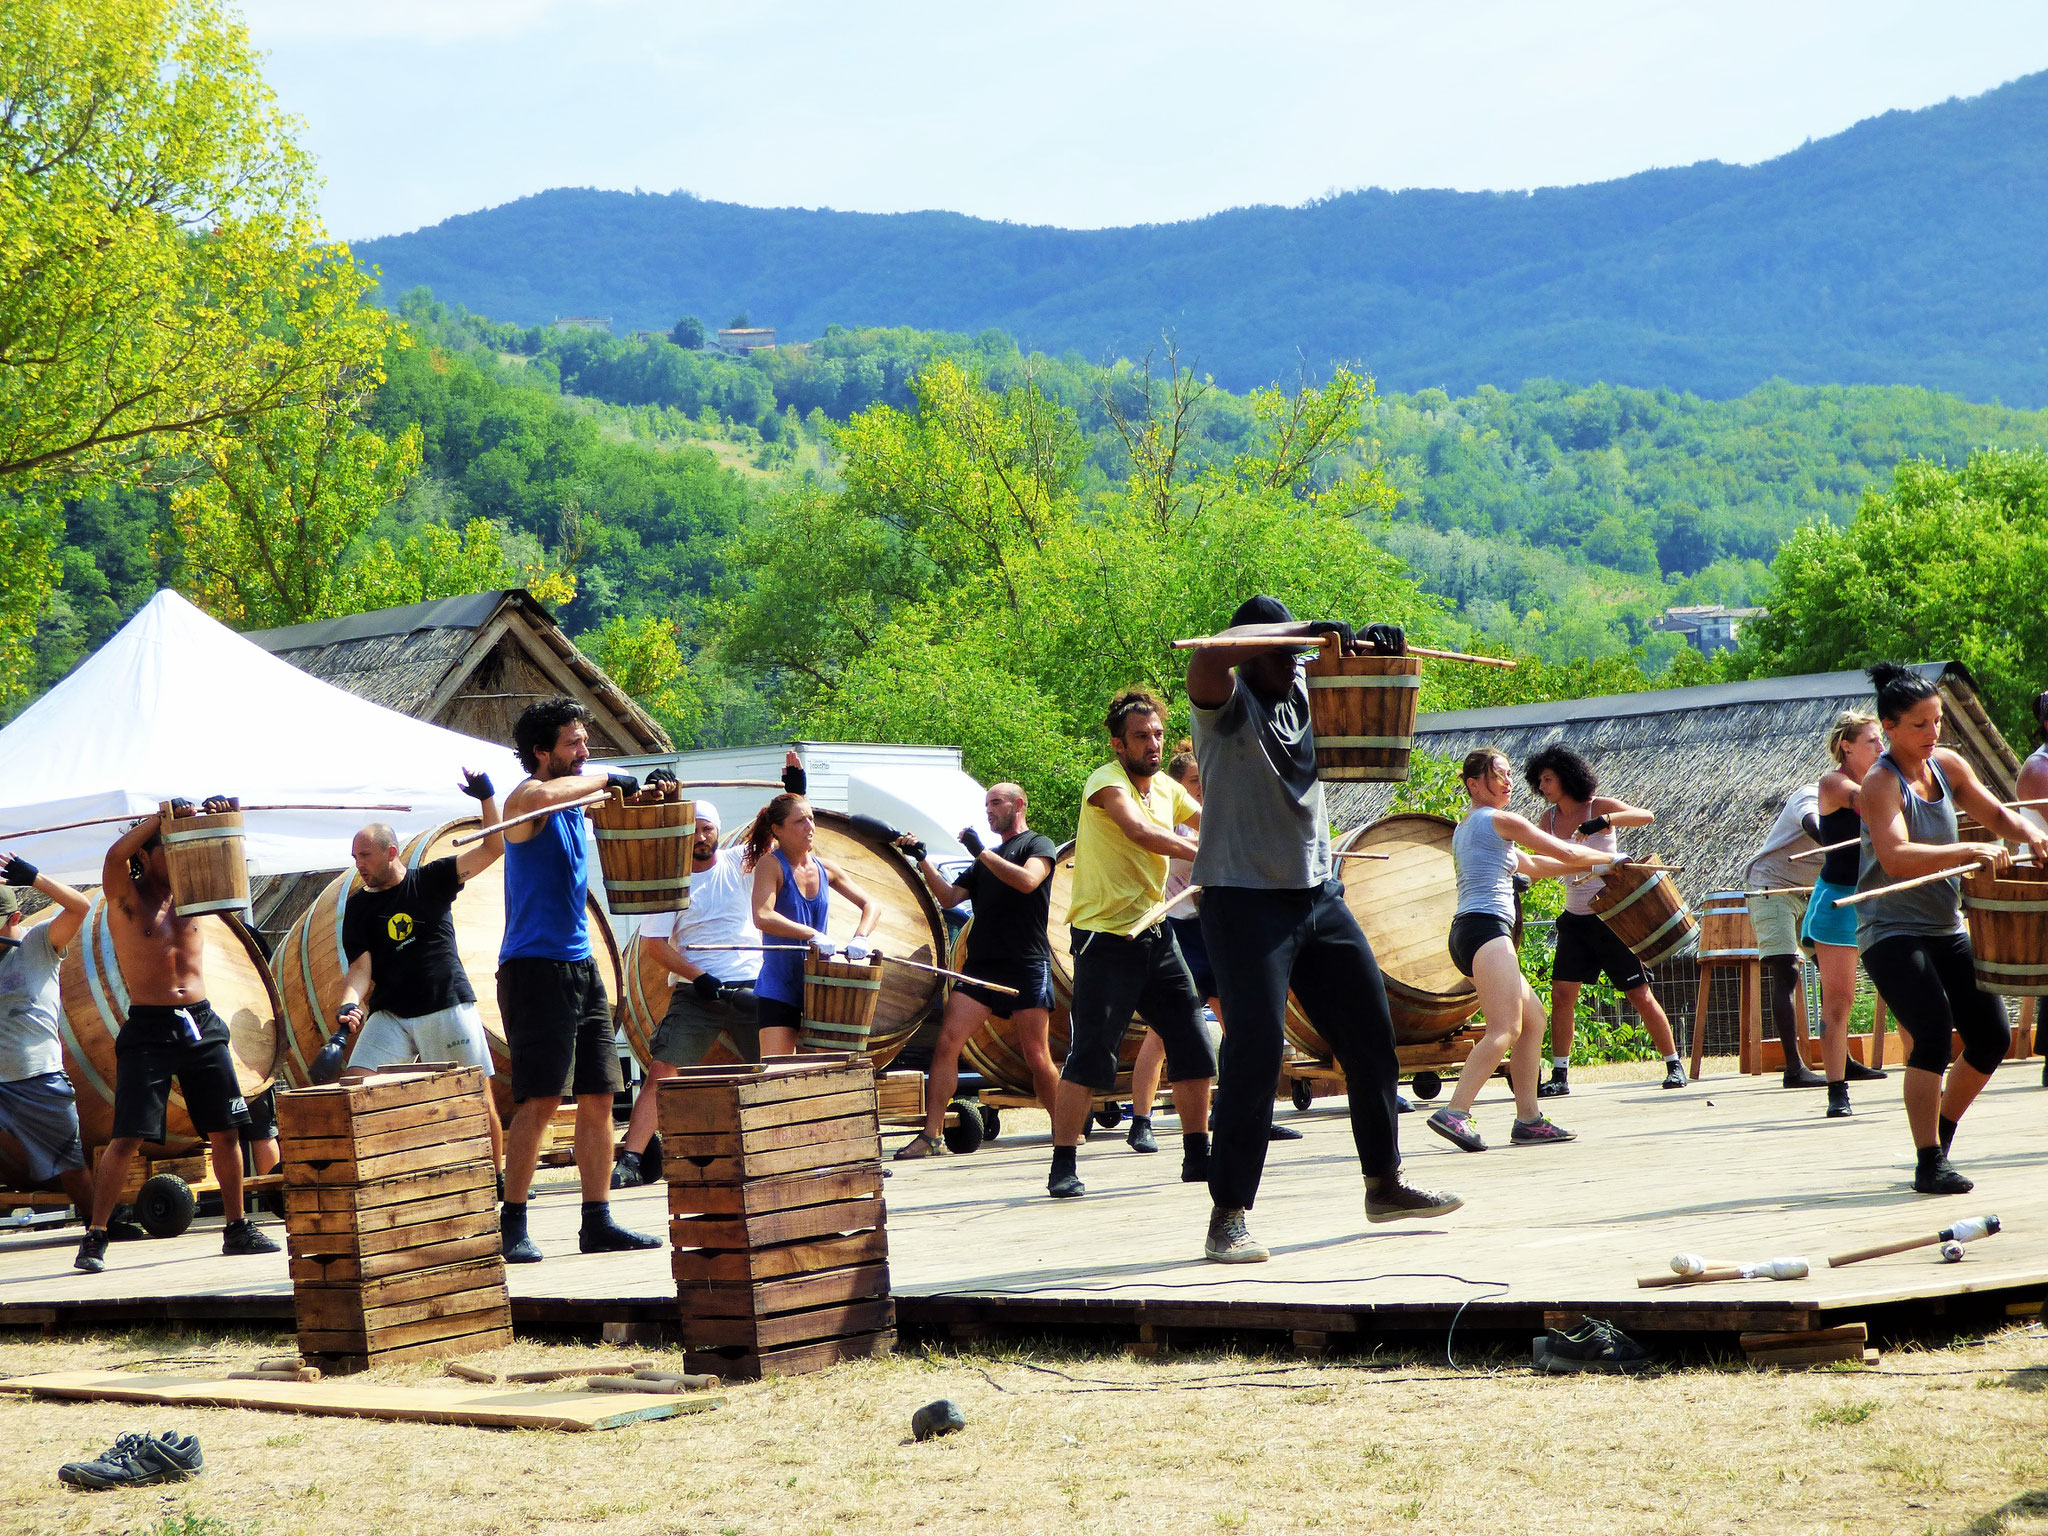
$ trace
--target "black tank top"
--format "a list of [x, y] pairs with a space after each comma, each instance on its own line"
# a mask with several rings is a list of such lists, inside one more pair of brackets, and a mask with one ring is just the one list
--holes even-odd
[[1858, 843], [1862, 830], [1862, 819], [1854, 806], [1845, 806], [1840, 809], [1823, 814], [1818, 818], [1824, 846], [1848, 841], [1848, 845], [1826, 854], [1819, 877], [1830, 884], [1853, 887], [1858, 880], [1860, 853]]

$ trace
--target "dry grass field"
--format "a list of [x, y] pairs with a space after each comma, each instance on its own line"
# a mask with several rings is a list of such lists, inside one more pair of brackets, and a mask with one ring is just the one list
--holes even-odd
[[[1537, 1376], [1510, 1357], [1352, 1359], [1328, 1364], [1216, 1354], [1149, 1362], [1013, 1345], [854, 1364], [804, 1379], [728, 1386], [716, 1412], [600, 1433], [505, 1432], [216, 1410], [182, 1412], [0, 1398], [0, 1462], [8, 1472], [0, 1534], [150, 1533], [154, 1536], [436, 1536], [803, 1536], [972, 1532], [979, 1536], [1145, 1532], [1675, 1533], [2048, 1533], [2048, 1337], [2031, 1325], [1940, 1347], [1887, 1350], [1882, 1366], [1779, 1375], [1708, 1365], [1632, 1379]], [[289, 1336], [135, 1335], [0, 1341], [0, 1373], [132, 1364], [167, 1355], [223, 1369], [291, 1348]], [[55, 1482], [59, 1463], [95, 1453], [123, 1431], [164, 1426], [200, 1434], [209, 1472], [190, 1484], [97, 1494], [74, 1494]], [[664, 1350], [521, 1344], [477, 1360], [503, 1368], [661, 1358]], [[914, 1408], [950, 1396], [970, 1421], [963, 1434], [919, 1445], [908, 1438]], [[379, 1371], [378, 1380], [432, 1382], [437, 1365]]]

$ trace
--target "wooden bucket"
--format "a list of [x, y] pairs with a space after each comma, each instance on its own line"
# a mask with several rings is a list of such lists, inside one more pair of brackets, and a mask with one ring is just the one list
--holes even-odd
[[1403, 782], [1407, 781], [1420, 685], [1421, 658], [1409, 656], [1339, 656], [1333, 647], [1325, 647], [1307, 662], [1306, 673], [1318, 776], [1329, 781]]
[[[999, 1087], [1031, 1097], [1037, 1090], [1018, 1040], [1015, 1021], [990, 1014], [968, 1037], [961, 1050], [964, 1063]], [[1059, 967], [1055, 964], [1054, 1004], [1049, 1012], [1048, 1047], [1056, 1072], [1065, 1060], [1071, 1040], [1071, 958], [1064, 983], [1059, 980]], [[1068, 876], [1064, 887], [1056, 885], [1052, 895], [1056, 956], [1067, 953], [1065, 914], [1071, 888], [1072, 844], [1060, 850], [1054, 873], [1064, 866]], [[1115, 1092], [1127, 1093], [1136, 1056], [1147, 1029], [1143, 1019], [1135, 1018], [1120, 1042]], [[954, 941], [948, 967], [959, 970], [965, 961], [967, 936], [972, 927], [971, 918]]]
[[875, 1018], [882, 984], [883, 961], [879, 954], [861, 962], [825, 957], [814, 946], [807, 949], [804, 959], [804, 1004], [799, 1025], [798, 1049], [804, 1052], [831, 1051], [865, 1053]]
[[244, 848], [244, 822], [241, 810], [174, 818], [168, 800], [160, 805], [161, 832], [174, 908], [179, 917], [226, 913], [246, 918], [250, 904], [250, 886]]
[[1745, 893], [1737, 889], [1711, 892], [1705, 898], [1699, 917], [1699, 959], [1718, 959], [1759, 958], [1761, 952]]
[[[650, 1043], [672, 1000], [675, 981], [667, 966], [657, 959], [636, 931], [622, 950], [623, 994], [620, 1016], [622, 1030], [633, 1054], [645, 1071], [653, 1059]], [[722, 1031], [700, 1065], [744, 1065], [747, 1060], [737, 1041]]]
[[[1449, 957], [1447, 939], [1457, 905], [1456, 872], [1450, 844], [1457, 825], [1445, 817], [1421, 813], [1392, 815], [1339, 839], [1338, 850], [1388, 853], [1389, 861], [1350, 861], [1340, 864], [1346, 902], [1371, 945], [1382, 972], [1397, 1044], [1420, 1046], [1457, 1034], [1479, 1011], [1479, 999], [1473, 982], [1459, 973]], [[1290, 993], [1282, 1031], [1297, 1049], [1319, 1062], [1334, 1060], [1334, 1054]]]
[[1963, 877], [1962, 892], [1979, 990], [1998, 995], [2048, 997], [2048, 869], [2014, 865], [2001, 876], [1981, 870]]
[[[117, 966], [105, 902], [95, 894], [85, 924], [64, 955], [59, 969], [60, 1035], [65, 1070], [74, 1087], [82, 1140], [90, 1168], [93, 1153], [111, 1138], [116, 1072], [114, 1042], [129, 1007], [129, 993]], [[239, 1088], [250, 1099], [271, 1086], [280, 1054], [279, 995], [253, 935], [233, 916], [200, 920], [208, 1003], [228, 1026]], [[166, 1156], [176, 1156], [200, 1143], [180, 1091], [173, 1089], [166, 1114]], [[0, 1186], [17, 1188], [27, 1169], [23, 1151], [13, 1138], [0, 1133]], [[46, 922], [58, 910], [53, 905], [37, 915], [31, 923]]]
[[676, 911], [688, 908], [692, 842], [696, 832], [694, 801], [679, 798], [678, 786], [668, 785], [665, 790], [677, 790], [677, 796], [657, 804], [629, 805], [617, 788], [608, 800], [589, 808], [609, 910], [620, 915]]
[[[350, 871], [337, 876], [285, 934], [273, 955], [284, 1025], [280, 1072], [293, 1087], [307, 1085], [309, 1064], [335, 1028], [333, 1020], [345, 968], [340, 935], [349, 897], [363, 888], [360, 878]], [[452, 906], [458, 954], [472, 985], [497, 1075], [490, 1080], [494, 1102], [504, 1119], [512, 1114], [509, 1060], [497, 998], [496, 973], [504, 925], [503, 859], [463, 888]], [[595, 892], [587, 898], [590, 940], [600, 979], [615, 1006], [622, 990], [619, 946]], [[415, 835], [402, 846], [401, 856], [409, 870], [456, 852], [451, 839], [481, 826], [478, 817], [457, 819]]]
[[1698, 939], [1698, 926], [1668, 872], [1654, 864], [1632, 863], [1617, 867], [1604, 877], [1603, 889], [1592, 899], [1592, 909], [1647, 967], [1682, 955]]

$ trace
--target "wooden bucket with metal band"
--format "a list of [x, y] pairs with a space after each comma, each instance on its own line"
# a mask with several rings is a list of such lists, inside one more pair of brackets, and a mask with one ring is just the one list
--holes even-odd
[[865, 1053], [879, 1003], [883, 963], [878, 953], [860, 962], [825, 956], [813, 945], [804, 955], [804, 1004], [799, 1024], [798, 1047], [800, 1051], [840, 1051]]
[[1403, 782], [1408, 779], [1420, 685], [1421, 659], [1410, 656], [1342, 656], [1327, 646], [1308, 661], [1306, 672], [1318, 777], [1333, 781]]
[[250, 887], [244, 847], [244, 820], [241, 810], [174, 818], [168, 800], [160, 804], [160, 832], [175, 912], [182, 917], [227, 913], [246, 918], [250, 904]]
[[[116, 1075], [115, 1040], [129, 1010], [130, 997], [116, 959], [106, 905], [96, 894], [81, 930], [63, 955], [59, 970], [60, 1034], [64, 1069], [73, 1086], [88, 1166], [93, 1152], [111, 1139]], [[228, 1026], [238, 1086], [245, 1100], [271, 1087], [279, 1057], [279, 996], [255, 939], [236, 917], [224, 915], [199, 921], [208, 1004]], [[176, 1155], [202, 1141], [191, 1122], [181, 1090], [173, 1087], [166, 1114], [164, 1145]], [[0, 1133], [0, 1186], [19, 1187], [27, 1166], [21, 1148], [12, 1137]], [[52, 905], [36, 915], [31, 924], [46, 922], [59, 910]]]
[[615, 787], [609, 800], [589, 807], [608, 906], [614, 914], [643, 914], [683, 910], [688, 907], [693, 842], [696, 831], [694, 801], [682, 799], [676, 785], [666, 785], [663, 792], [674, 791], [677, 797], [646, 805], [629, 804]]
[[1683, 955], [1698, 939], [1699, 927], [1668, 872], [1656, 864], [1630, 863], [1613, 868], [1605, 877], [1601, 891], [1592, 899], [1592, 909], [1647, 967]]
[[1705, 897], [1699, 916], [1699, 958], [1703, 960], [1718, 959], [1757, 959], [1761, 953], [1745, 891], [1723, 890], [1710, 893]]
[[[285, 934], [273, 956], [283, 1020], [279, 1072], [291, 1086], [307, 1086], [309, 1065], [332, 1031], [346, 965], [341, 936], [348, 900], [363, 889], [361, 879], [352, 871], [336, 876]], [[512, 1114], [509, 1056], [498, 1001], [496, 975], [505, 919], [503, 859], [464, 886], [452, 907], [458, 956], [472, 985], [496, 1075], [491, 1080], [492, 1099], [504, 1119]], [[594, 892], [586, 900], [589, 940], [601, 983], [615, 1006], [623, 988], [617, 939]], [[479, 818], [469, 817], [447, 822], [411, 837], [401, 848], [401, 858], [409, 870], [462, 851], [452, 847], [452, 838], [481, 827]], [[374, 1011], [374, 995], [366, 1006]]]
[[[1421, 813], [1392, 815], [1338, 839], [1337, 850], [1388, 853], [1389, 860], [1340, 862], [1346, 903], [1362, 929], [1381, 968], [1397, 1045], [1429, 1044], [1457, 1034], [1480, 1009], [1475, 984], [1458, 972], [1449, 955], [1447, 939], [1457, 905], [1456, 870], [1450, 847], [1456, 824], [1445, 817]], [[1334, 1060], [1332, 1047], [1314, 1028], [1290, 992], [1282, 1031], [1297, 1049], [1318, 1061]]]
[[[622, 950], [623, 994], [619, 1015], [622, 1033], [643, 1071], [652, 1063], [652, 1040], [667, 1012], [678, 982], [674, 975], [637, 931]], [[721, 1032], [699, 1065], [740, 1065], [747, 1061], [744, 1052], [728, 1033]]]
[[1997, 995], [2048, 996], [2048, 869], [2014, 865], [2000, 876], [1981, 869], [1963, 878], [1962, 893], [1979, 990]]
[[[1036, 1086], [1020, 1043], [1014, 1017], [1006, 1019], [991, 1013], [968, 1037], [961, 1048], [964, 1063], [996, 1086], [1028, 1096], [1036, 1093]], [[1056, 1073], [1066, 1058], [1071, 1040], [1070, 971], [1065, 992], [1057, 979], [1047, 1028], [1049, 1055]], [[1143, 1020], [1135, 1017], [1120, 1042], [1115, 1092], [1127, 1093], [1136, 1056], [1147, 1029]], [[966, 958], [967, 936], [973, 926], [971, 918], [955, 939], [947, 965], [960, 971]], [[1064, 893], [1056, 893], [1052, 899], [1056, 917], [1064, 919]], [[1061, 851], [1071, 873], [1070, 848]], [[1058, 931], [1066, 933], [1063, 920]]]

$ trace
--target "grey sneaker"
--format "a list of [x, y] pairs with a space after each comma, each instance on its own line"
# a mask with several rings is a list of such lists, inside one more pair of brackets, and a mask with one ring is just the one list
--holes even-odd
[[1486, 1150], [1486, 1144], [1470, 1114], [1447, 1106], [1434, 1112], [1425, 1123], [1428, 1128], [1467, 1152], [1481, 1152]]
[[1566, 1072], [1553, 1068], [1551, 1077], [1538, 1085], [1537, 1092], [1540, 1098], [1560, 1097], [1569, 1096], [1571, 1092]]
[[1540, 1114], [1535, 1120], [1526, 1122], [1516, 1119], [1511, 1130], [1511, 1143], [1520, 1146], [1569, 1142], [1576, 1139], [1574, 1134], [1556, 1125]]
[[1397, 1172], [1377, 1189], [1368, 1184], [1365, 1194], [1365, 1214], [1370, 1223], [1379, 1223], [1406, 1218], [1428, 1218], [1447, 1214], [1462, 1207], [1462, 1199], [1451, 1192], [1430, 1190], [1410, 1184], [1402, 1173]]
[[133, 1433], [120, 1436], [112, 1447], [93, 1460], [65, 1464], [58, 1469], [60, 1481], [76, 1488], [96, 1490], [180, 1481], [202, 1474], [204, 1465], [197, 1437], [166, 1430], [162, 1435]]
[[1269, 1250], [1253, 1238], [1247, 1230], [1245, 1210], [1213, 1208], [1205, 1245], [1205, 1257], [1211, 1261], [1230, 1264], [1266, 1262], [1269, 1257]]

